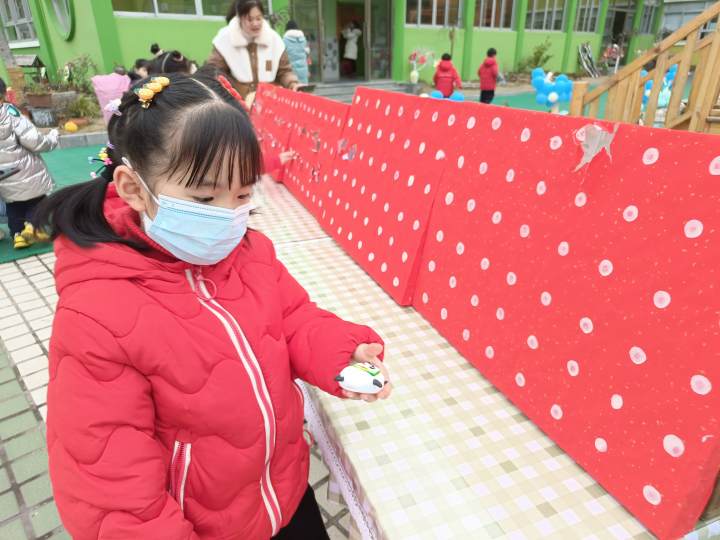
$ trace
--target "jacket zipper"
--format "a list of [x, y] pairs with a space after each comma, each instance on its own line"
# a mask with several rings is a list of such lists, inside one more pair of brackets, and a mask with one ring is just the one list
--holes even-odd
[[182, 511], [184, 512], [185, 489], [187, 477], [191, 461], [191, 452], [192, 444], [178, 441], [176, 441], [174, 446], [173, 457], [171, 463], [170, 486], [170, 493], [172, 497], [176, 499], [179, 504]]
[[256, 400], [262, 414], [265, 432], [265, 465], [260, 484], [262, 498], [270, 519], [273, 537], [279, 531], [282, 520], [282, 515], [277, 496], [271, 481], [270, 466], [276, 444], [276, 428], [274, 408], [258, 362], [240, 326], [234, 316], [215, 300], [213, 295], [209, 293], [201, 272], [197, 271], [195, 277], [189, 268], [186, 272], [186, 277], [200, 304], [214, 315], [223, 325], [250, 380]]

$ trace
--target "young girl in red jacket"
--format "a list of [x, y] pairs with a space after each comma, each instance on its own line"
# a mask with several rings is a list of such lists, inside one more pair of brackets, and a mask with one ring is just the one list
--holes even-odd
[[371, 329], [344, 321], [317, 307], [277, 258], [270, 239], [247, 228], [253, 186], [261, 170], [261, 155], [250, 121], [241, 106], [215, 79], [177, 74], [159, 78], [124, 96], [109, 125], [108, 167], [98, 179], [57, 192], [39, 210], [38, 219], [56, 235], [56, 280], [59, 296], [50, 348], [47, 438], [54, 497], [64, 524], [74, 539], [231, 540], [328, 538], [308, 480], [309, 451], [303, 435], [303, 396], [293, 380], [297, 377], [335, 395], [370, 401], [390, 395], [389, 384], [376, 396], [345, 393], [334, 379], [351, 361], [369, 361], [381, 366], [382, 341]]

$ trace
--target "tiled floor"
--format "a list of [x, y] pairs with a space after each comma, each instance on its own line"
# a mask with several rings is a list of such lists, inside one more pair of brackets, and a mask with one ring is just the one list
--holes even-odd
[[[47, 355], [54, 309], [57, 299], [52, 272], [55, 259], [54, 254], [48, 253], [0, 265], [0, 540], [38, 540], [71, 538], [62, 527], [53, 501], [47, 470], [47, 452], [45, 446], [44, 420], [47, 414], [46, 402], [48, 378]], [[271, 214], [260, 214], [254, 218], [254, 225], [270, 236], [278, 244], [311, 240], [325, 235], [314, 221], [298, 222], [299, 218], [287, 219], [297, 213], [282, 211], [296, 203], [281, 186], [266, 183], [259, 191], [258, 202], [263, 206], [278, 208]], [[349, 537], [350, 516], [346, 507], [327, 498], [329, 474], [317, 451], [312, 448], [310, 482], [314, 489], [331, 539], [344, 539]]]

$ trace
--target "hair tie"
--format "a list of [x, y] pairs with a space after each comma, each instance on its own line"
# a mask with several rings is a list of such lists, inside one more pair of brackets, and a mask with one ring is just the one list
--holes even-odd
[[142, 108], [147, 109], [153, 101], [156, 95], [163, 91], [170, 83], [170, 79], [166, 77], [153, 77], [150, 82], [146, 83], [140, 88], [134, 90], [141, 104]]
[[110, 101], [105, 105], [104, 110], [110, 113], [115, 116], [122, 116], [122, 112], [120, 111], [121, 99], [119, 98]]
[[217, 79], [220, 84], [228, 91], [228, 93], [242, 105], [246, 111], [249, 111], [249, 107], [248, 107], [246, 102], [238, 92], [232, 85], [228, 79], [223, 75], [219, 75]]

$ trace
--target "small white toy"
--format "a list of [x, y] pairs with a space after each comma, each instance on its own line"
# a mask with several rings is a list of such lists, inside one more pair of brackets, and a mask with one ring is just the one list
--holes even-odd
[[348, 391], [365, 394], [375, 394], [380, 392], [383, 388], [386, 382], [384, 376], [379, 368], [368, 362], [354, 363], [343, 369], [336, 379], [342, 388]]

